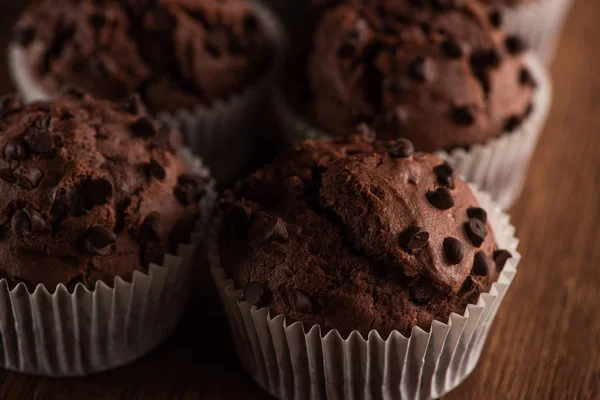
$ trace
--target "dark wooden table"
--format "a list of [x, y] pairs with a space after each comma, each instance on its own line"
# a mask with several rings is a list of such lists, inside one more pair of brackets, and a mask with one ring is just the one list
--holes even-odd
[[[536, 153], [523, 196], [512, 210], [513, 220], [518, 229], [523, 257], [519, 273], [501, 309], [478, 367], [463, 384], [446, 398], [451, 399], [600, 399], [600, 207], [600, 42], [600, 0], [577, 0], [566, 27], [560, 50], [552, 68], [555, 93], [552, 113]], [[269, 399], [237, 364], [212, 286], [204, 283], [194, 298], [188, 316], [171, 338], [152, 354], [125, 368], [84, 379], [51, 380], [0, 371], [0, 399]], [[0, 47], [5, 48], [12, 25], [24, 4], [11, 0], [0, 0]], [[12, 90], [5, 65], [0, 64], [0, 92]], [[208, 275], [200, 278], [208, 282]]]

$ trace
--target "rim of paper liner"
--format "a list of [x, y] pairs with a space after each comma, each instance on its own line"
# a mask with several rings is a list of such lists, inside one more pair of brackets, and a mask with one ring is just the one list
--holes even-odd
[[[147, 272], [135, 270], [130, 281], [117, 276], [112, 280], [113, 287], [102, 281], [97, 281], [92, 289], [78, 282], [71, 294], [62, 282], [51, 291], [43, 284], [37, 284], [31, 293], [22, 281], [10, 289], [6, 278], [0, 279], [0, 367], [27, 374], [56, 377], [69, 377], [82, 376], [120, 367], [144, 356], [166, 339], [176, 327], [187, 305], [188, 296], [191, 288], [189, 277], [196, 255], [196, 249], [204, 240], [209, 216], [208, 212], [215, 200], [214, 183], [211, 179], [207, 185], [206, 194], [199, 204], [201, 215], [190, 237], [191, 244], [178, 244], [176, 254], [165, 253], [162, 265], [151, 263]], [[192, 171], [204, 177], [210, 176], [200, 159], [193, 156], [189, 149], [182, 149], [181, 154]], [[158, 324], [161, 328], [153, 329]]]
[[[457, 148], [450, 151], [438, 151], [433, 153], [438, 157], [452, 164], [460, 175], [468, 181], [475, 183], [481, 188], [487, 191], [494, 197], [497, 204], [504, 208], [508, 207], [520, 193], [526, 170], [540, 134], [549, 113], [552, 95], [552, 85], [547, 71], [540, 59], [534, 53], [529, 53], [524, 56], [524, 61], [537, 83], [537, 87], [534, 91], [532, 97], [533, 111], [514, 132], [505, 132], [498, 136], [489, 140], [485, 143], [472, 145], [468, 150]], [[318, 138], [329, 138], [333, 137], [320, 129], [296, 112], [286, 100], [280, 88], [276, 93], [275, 104], [281, 126], [290, 141]], [[491, 168], [493, 163], [495, 168]]]
[[[499, 306], [516, 273], [521, 257], [517, 250], [518, 239], [514, 237], [515, 228], [510, 224], [508, 215], [495, 205], [488, 194], [479, 191], [470, 185], [480, 204], [486, 210], [499, 247], [510, 251], [513, 257], [508, 260], [497, 282], [493, 283], [490, 292], [480, 294], [477, 304], [469, 304], [463, 314], [452, 313], [446, 322], [434, 320], [428, 331], [415, 326], [408, 338], [395, 330], [384, 340], [376, 330], [371, 330], [366, 339], [356, 329], [345, 338], [335, 329], [323, 335], [320, 325], [314, 325], [307, 330], [302, 322], [288, 323], [284, 315], [273, 315], [268, 308], [258, 308], [240, 300], [243, 291], [236, 288], [233, 280], [228, 278], [220, 263], [216, 241], [220, 219], [216, 218], [210, 229], [207, 249], [210, 266], [223, 303], [240, 361], [261, 387], [278, 398], [319, 398], [331, 392], [339, 394], [340, 386], [350, 384], [364, 392], [370, 385], [369, 377], [378, 376], [379, 385], [371, 388], [381, 391], [384, 398], [415, 398], [438, 397], [455, 387], [474, 369]], [[324, 358], [330, 355], [331, 346], [346, 355], [344, 365], [327, 365]], [[358, 343], [366, 346], [366, 354], [359, 360], [353, 359], [349, 349]], [[306, 345], [299, 353], [290, 354], [290, 343], [299, 338]], [[292, 360], [292, 365], [272, 365], [268, 360], [280, 362], [289, 356]], [[336, 380], [336, 390], [323, 386]], [[399, 368], [403, 371], [398, 376], [387, 372]], [[376, 363], [378, 359], [386, 358], [382, 366]], [[346, 369], [359, 370], [359, 374], [349, 373]], [[343, 369], [347, 376], [336, 376]], [[259, 332], [268, 333], [267, 339]]]

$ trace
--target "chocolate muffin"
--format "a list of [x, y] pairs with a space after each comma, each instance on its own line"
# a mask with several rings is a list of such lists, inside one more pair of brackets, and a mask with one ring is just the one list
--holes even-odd
[[205, 179], [191, 175], [178, 154], [177, 135], [165, 129], [158, 129], [153, 120], [144, 114], [137, 98], [122, 104], [98, 100], [75, 92], [54, 102], [37, 102], [23, 107], [15, 97], [6, 97], [1, 100], [0, 146], [0, 275], [12, 284], [23, 282], [31, 289], [39, 283], [52, 290], [61, 283], [72, 289], [79, 282], [91, 289], [98, 280], [111, 285], [116, 276], [130, 281], [133, 271], [147, 271], [150, 263], [162, 263], [165, 252], [174, 252], [178, 243], [185, 243], [194, 224], [198, 201], [204, 193]]
[[434, 319], [446, 322], [451, 312], [462, 314], [468, 304], [476, 302], [481, 292], [487, 292], [496, 280], [510, 254], [498, 249], [485, 212], [479, 205], [468, 185], [454, 174], [452, 168], [431, 154], [414, 153], [412, 143], [405, 139], [372, 142], [372, 131], [362, 125], [365, 135], [335, 140], [309, 140], [297, 145], [293, 151], [280, 157], [274, 164], [256, 172], [222, 199], [223, 216], [218, 248], [221, 262], [227, 273], [243, 291], [243, 300], [259, 307], [268, 307], [276, 314], [284, 314], [289, 321], [303, 321], [306, 330], [317, 323], [325, 332], [336, 328], [344, 337], [356, 329], [365, 337], [374, 329], [385, 338], [394, 329], [408, 336], [414, 326], [428, 329]]
[[159, 112], [193, 108], [198, 105], [210, 105], [244, 89], [264, 72], [272, 53], [272, 46], [251, 3], [244, 0], [160, 0], [156, 1], [114, 0], [100, 2], [92, 0], [46, 0], [35, 2], [19, 21], [15, 31], [16, 42], [25, 49], [25, 66], [46, 92], [53, 97], [66, 84], [79, 87], [99, 97], [119, 101], [134, 93], [139, 93], [153, 115]]
[[532, 110], [532, 94], [536, 84], [522, 57], [525, 47], [520, 39], [502, 31], [502, 17], [498, 11], [474, 0], [457, 2], [369, 0], [362, 2], [326, 2], [325, 11], [321, 9], [307, 57], [306, 74], [311, 90], [300, 103], [301, 111], [327, 132], [336, 135], [344, 135], [352, 131], [358, 123], [364, 122], [377, 130], [379, 138], [386, 139], [405, 137], [413, 141], [417, 148], [424, 151], [445, 150], [482, 143], [503, 133], [515, 130]]

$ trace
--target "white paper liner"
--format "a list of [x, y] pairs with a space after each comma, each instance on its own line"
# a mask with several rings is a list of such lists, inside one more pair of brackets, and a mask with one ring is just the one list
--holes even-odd
[[434, 321], [429, 332], [415, 326], [409, 338], [395, 331], [384, 341], [374, 329], [365, 341], [358, 331], [354, 331], [345, 339], [335, 330], [322, 336], [320, 326], [314, 326], [306, 333], [301, 322], [288, 324], [282, 315], [272, 316], [267, 308], [259, 309], [239, 300], [242, 293], [226, 275], [220, 264], [216, 241], [219, 223], [218, 218], [212, 226], [207, 243], [207, 251], [212, 273], [225, 309], [236, 351], [243, 366], [262, 388], [277, 398], [301, 400], [314, 399], [427, 399], [440, 397], [460, 384], [476, 366], [498, 308], [516, 273], [521, 256], [517, 251], [518, 240], [514, 236], [515, 228], [509, 224], [509, 217], [492, 201], [490, 196], [471, 186], [481, 206], [488, 211], [488, 220], [492, 227], [499, 247], [509, 250], [513, 256], [506, 264], [497, 282], [493, 284], [490, 292], [481, 294], [476, 305], [468, 305], [463, 315], [452, 313], [447, 322]]
[[[182, 133], [186, 144], [210, 166], [214, 177], [218, 181], [228, 182], [248, 162], [256, 138], [264, 132], [265, 118], [270, 117], [269, 112], [273, 90], [283, 63], [285, 43], [285, 33], [277, 17], [265, 6], [255, 2], [256, 14], [262, 22], [268, 36], [274, 44], [274, 54], [271, 63], [260, 79], [242, 92], [216, 102], [212, 106], [199, 105], [193, 110], [179, 110], [175, 112], [161, 112], [155, 117], [158, 121]], [[25, 62], [23, 49], [13, 42], [9, 47], [9, 71], [13, 81], [24, 101], [48, 100], [52, 97], [42, 89], [30, 74]]]
[[[532, 101], [533, 110], [529, 117], [513, 132], [503, 134], [483, 144], [475, 145], [468, 150], [459, 148], [452, 151], [437, 151], [435, 155], [449, 162], [460, 175], [466, 180], [475, 184], [483, 190], [491, 194], [494, 201], [504, 209], [509, 208], [520, 195], [530, 160], [550, 110], [552, 94], [552, 85], [546, 69], [540, 60], [533, 54], [526, 54], [525, 62], [537, 83], [537, 88], [534, 92]], [[304, 118], [299, 115], [285, 100], [280, 91], [276, 96], [275, 106], [281, 129], [291, 142], [307, 139], [331, 136], [327, 133], [317, 128]]]
[[563, 26], [569, 11], [573, 3], [573, 0], [537, 0], [528, 3], [511, 7], [506, 7], [503, 11], [504, 28], [509, 32], [518, 35], [524, 39], [532, 50], [536, 52], [543, 61], [548, 65], [553, 60], [560, 37]]
[[[116, 276], [112, 289], [103, 282], [97, 282], [92, 292], [80, 283], [71, 295], [61, 283], [52, 294], [40, 283], [31, 295], [22, 282], [10, 291], [6, 278], [0, 281], [0, 367], [19, 372], [54, 377], [80, 376], [103, 371], [121, 366], [142, 357], [167, 338], [178, 323], [187, 305], [190, 292], [190, 272], [195, 260], [197, 246], [205, 236], [209, 213], [216, 196], [212, 182], [200, 204], [202, 216], [191, 238], [192, 245], [178, 244], [177, 255], [167, 254], [162, 266], [151, 264], [147, 274], [139, 271], [134, 272], [130, 283]], [[184, 150], [183, 155], [191, 170], [202, 176], [209, 176], [200, 159], [191, 155], [191, 151]]]

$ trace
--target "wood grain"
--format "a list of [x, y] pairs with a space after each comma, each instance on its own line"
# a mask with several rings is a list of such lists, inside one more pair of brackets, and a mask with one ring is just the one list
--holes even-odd
[[[523, 257], [519, 273], [499, 313], [478, 367], [463, 384], [445, 398], [453, 399], [600, 399], [600, 313], [598, 303], [600, 299], [600, 112], [600, 47], [599, 0], [577, 0], [567, 24], [559, 53], [552, 69], [555, 96], [552, 113], [536, 153], [522, 198], [512, 210], [513, 220], [518, 229]], [[119, 370], [83, 379], [50, 380], [0, 371], [0, 399], [17, 399], [269, 399], [267, 395], [254, 385], [237, 363], [211, 285], [203, 284], [193, 300], [188, 316], [169, 341], [140, 361]], [[12, 0], [1, 0], [0, 5], [0, 46], [4, 47], [17, 14], [23, 5]], [[12, 89], [3, 63], [0, 67], [0, 90], [4, 92]], [[200, 275], [197, 280], [207, 282], [209, 277]]]

